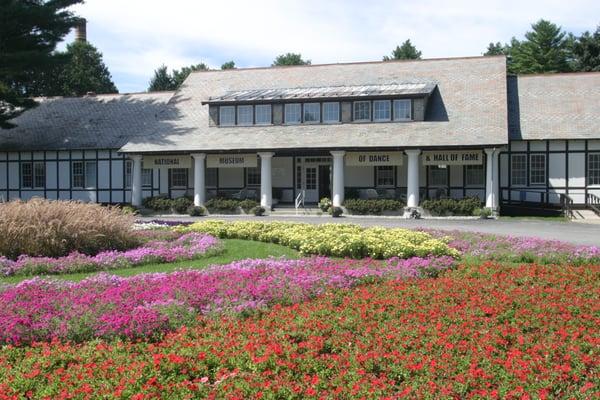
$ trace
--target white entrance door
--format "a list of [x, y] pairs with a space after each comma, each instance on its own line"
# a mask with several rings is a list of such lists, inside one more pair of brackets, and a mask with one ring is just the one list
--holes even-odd
[[305, 198], [305, 202], [310, 203], [319, 202], [318, 183], [318, 166], [305, 166], [304, 171], [304, 180]]

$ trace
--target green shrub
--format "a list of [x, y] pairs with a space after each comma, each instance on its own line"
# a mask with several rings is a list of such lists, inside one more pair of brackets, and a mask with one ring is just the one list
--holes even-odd
[[214, 198], [209, 200], [205, 204], [206, 208], [212, 213], [237, 213], [240, 208], [246, 213], [250, 213], [253, 208], [259, 205], [257, 201], [249, 199], [243, 200], [232, 199], [218, 198]]
[[187, 213], [188, 208], [193, 205], [193, 201], [191, 199], [184, 197], [180, 197], [178, 198], [173, 200], [172, 203], [172, 208], [176, 213], [181, 214]]
[[348, 199], [343, 203], [347, 210], [353, 214], [362, 215], [379, 215], [384, 211], [399, 211], [403, 209], [405, 205], [402, 201], [390, 199]]
[[187, 212], [188, 215], [193, 217], [206, 216], [208, 213], [205, 207], [201, 206], [196, 206], [192, 205], [188, 207]]
[[337, 207], [337, 206], [335, 207], [330, 207], [329, 211], [332, 216], [332, 217], [336, 218], [341, 216], [343, 214], [343, 210], [341, 207]]
[[27, 202], [15, 201], [0, 204], [0, 255], [13, 259], [21, 255], [56, 257], [63, 256], [75, 251], [90, 255], [93, 255], [103, 250], [125, 250], [136, 246], [140, 243], [133, 231], [134, 218], [133, 214], [125, 214], [117, 207], [105, 207], [98, 204], [69, 201], [52, 201], [40, 199], [33, 199]]
[[492, 209], [487, 207], [482, 207], [484, 208], [477, 208], [473, 211], [473, 215], [476, 216], [478, 216], [482, 218], [489, 218], [492, 214]]
[[432, 215], [445, 216], [450, 216], [454, 215], [463, 216], [471, 216], [477, 208], [481, 208], [482, 202], [476, 197], [469, 197], [462, 199], [449, 199], [427, 200], [423, 201], [421, 205], [424, 209], [428, 210]]
[[246, 199], [239, 202], [239, 205], [245, 213], [250, 213], [252, 209], [260, 205], [257, 201], [249, 199]]
[[332, 202], [330, 198], [324, 197], [319, 201], [318, 206], [323, 212], [329, 212], [329, 210], [332, 206]]
[[160, 195], [158, 196], [143, 198], [142, 203], [143, 207], [157, 211], [166, 211], [171, 209], [172, 205], [172, 200], [165, 195]]
[[249, 211], [256, 216], [262, 216], [264, 215], [266, 211], [264, 207], [260, 206], [255, 206]]

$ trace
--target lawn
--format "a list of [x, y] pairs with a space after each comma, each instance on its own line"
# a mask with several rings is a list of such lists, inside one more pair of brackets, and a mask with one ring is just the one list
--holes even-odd
[[[120, 276], [130, 276], [142, 273], [161, 272], [170, 272], [178, 269], [187, 268], [201, 269], [209, 265], [218, 264], [226, 264], [238, 260], [249, 258], [286, 257], [291, 259], [300, 257], [298, 252], [287, 247], [271, 243], [266, 243], [234, 239], [221, 239], [224, 245], [225, 251], [219, 255], [190, 261], [183, 261], [171, 263], [148, 264], [137, 267], [110, 270], [109, 273]], [[74, 281], [79, 281], [96, 273], [74, 273], [70, 274], [51, 275], [54, 277]], [[0, 283], [15, 283], [32, 278], [27, 276], [0, 277]]]

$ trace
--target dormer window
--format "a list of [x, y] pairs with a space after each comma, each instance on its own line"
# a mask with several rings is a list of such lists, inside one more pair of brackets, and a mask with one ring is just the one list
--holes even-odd
[[284, 108], [285, 118], [285, 124], [301, 124], [301, 104], [297, 103], [291, 103], [289, 104], [285, 104], [285, 110]]
[[318, 103], [306, 103], [305, 105], [304, 103], [304, 108], [303, 119], [304, 123], [319, 123], [320, 121], [320, 104]]
[[219, 124], [222, 126], [234, 126], [235, 124], [235, 106], [221, 106], [219, 109]]
[[272, 123], [272, 114], [271, 107], [270, 103], [265, 105], [256, 105], [255, 108], [255, 123], [258, 125], [267, 125]]
[[412, 103], [410, 99], [402, 99], [400, 100], [394, 100], [394, 121], [410, 121], [412, 118]]
[[371, 108], [370, 110], [371, 102], [369, 101], [357, 101], [353, 103], [353, 120], [356, 122], [363, 122], [371, 120]]
[[378, 100], [373, 102], [373, 121], [391, 121], [391, 100]]
[[240, 125], [252, 125], [253, 123], [253, 107], [250, 105], [244, 105], [242, 106], [238, 106], [237, 109], [237, 124]]
[[340, 113], [339, 102], [327, 102], [323, 104], [323, 123], [336, 123], [340, 121]]

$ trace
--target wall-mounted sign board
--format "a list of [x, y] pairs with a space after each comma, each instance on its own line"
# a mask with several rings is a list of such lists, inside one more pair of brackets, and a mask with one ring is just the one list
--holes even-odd
[[483, 152], [476, 150], [461, 150], [459, 151], [424, 151], [422, 154], [422, 161], [423, 165], [481, 165], [483, 162]]
[[208, 154], [207, 157], [207, 168], [244, 168], [257, 167], [258, 163], [256, 154]]
[[345, 158], [345, 164], [348, 166], [393, 166], [402, 165], [403, 161], [403, 157], [402, 152], [347, 152]]
[[144, 168], [162, 167], [169, 168], [190, 168], [192, 164], [190, 156], [164, 155], [158, 155], [154, 156], [143, 156], [143, 162]]

